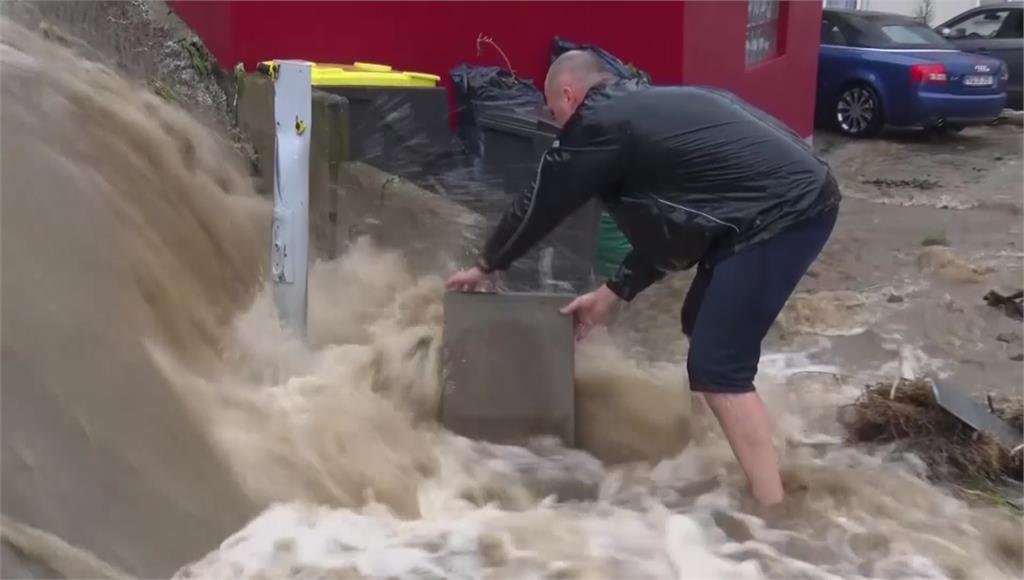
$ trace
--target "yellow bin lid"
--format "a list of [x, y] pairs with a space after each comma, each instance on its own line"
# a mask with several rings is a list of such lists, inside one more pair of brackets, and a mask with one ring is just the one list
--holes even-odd
[[[356, 62], [352, 64], [341, 64], [315, 63], [311, 69], [312, 85], [318, 87], [436, 87], [440, 80], [439, 76], [425, 73], [398, 71], [393, 70], [390, 66], [377, 64]], [[275, 61], [266, 61], [266, 65]]]

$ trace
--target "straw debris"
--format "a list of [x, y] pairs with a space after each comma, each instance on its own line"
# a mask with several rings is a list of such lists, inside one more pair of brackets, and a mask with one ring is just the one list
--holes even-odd
[[[1006, 447], [991, 435], [975, 430], [941, 407], [936, 400], [931, 386], [927, 381], [902, 379], [895, 383], [880, 383], [867, 386], [864, 393], [853, 403], [841, 409], [839, 420], [854, 443], [895, 443], [900, 449], [915, 453], [926, 462], [937, 479], [958, 482], [982, 480], [998, 481], [1008, 476], [1020, 481], [1024, 472], [1024, 449]], [[989, 402], [994, 412], [1018, 430], [1024, 429], [1024, 399], [1014, 398]]]

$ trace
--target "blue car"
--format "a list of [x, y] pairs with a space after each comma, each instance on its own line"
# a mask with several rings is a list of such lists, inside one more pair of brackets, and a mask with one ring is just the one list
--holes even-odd
[[958, 131], [965, 126], [990, 123], [1000, 115], [1006, 103], [1008, 72], [1005, 64], [999, 59], [961, 52], [935, 31], [911, 18], [889, 13], [825, 9], [822, 18], [816, 110], [819, 120], [849, 137], [866, 137], [878, 134], [884, 126], [922, 127], [941, 130]]

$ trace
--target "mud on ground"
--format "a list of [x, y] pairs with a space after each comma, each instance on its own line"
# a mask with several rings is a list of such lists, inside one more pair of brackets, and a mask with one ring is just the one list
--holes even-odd
[[[986, 303], [983, 296], [994, 288], [1006, 294], [1022, 287], [1022, 132], [1020, 126], [1002, 125], [967, 129], [960, 134], [936, 138], [917, 132], [891, 134], [882, 140], [837, 143], [825, 154], [841, 182], [847, 197], [837, 235], [806, 286], [814, 290], [858, 289], [871, 300], [875, 319], [869, 330], [896, 344], [921, 350], [918, 373], [934, 369], [979, 395], [989, 391], [1021, 395], [1023, 365], [1017, 358], [1023, 348], [1019, 339], [1021, 323]], [[860, 348], [839, 343], [832, 346], [842, 356], [856, 358]], [[932, 187], [924, 189], [912, 180], [928, 180]]]

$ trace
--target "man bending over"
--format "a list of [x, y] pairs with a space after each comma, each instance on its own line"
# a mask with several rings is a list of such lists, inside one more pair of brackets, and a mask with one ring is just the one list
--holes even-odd
[[494, 272], [504, 270], [592, 197], [600, 200], [633, 246], [614, 277], [598, 289], [575, 298], [562, 312], [574, 315], [577, 338], [583, 339], [596, 324], [605, 324], [619, 301], [628, 301], [670, 271], [698, 268], [681, 310], [682, 331], [690, 338], [687, 368], [691, 390], [701, 393], [721, 426], [745, 474], [755, 499], [765, 507], [781, 502], [784, 496], [768, 411], [753, 385], [764, 337], [801, 278], [826, 244], [836, 221], [841, 195], [828, 167], [801, 138], [772, 117], [724, 91], [691, 87], [657, 87], [611, 77], [597, 58], [587, 51], [566, 52], [551, 65], [545, 84], [546, 103], [562, 129], [552, 147], [543, 155], [534, 187], [513, 201], [486, 243], [475, 266], [452, 275], [447, 284], [450, 289], [474, 290]]

